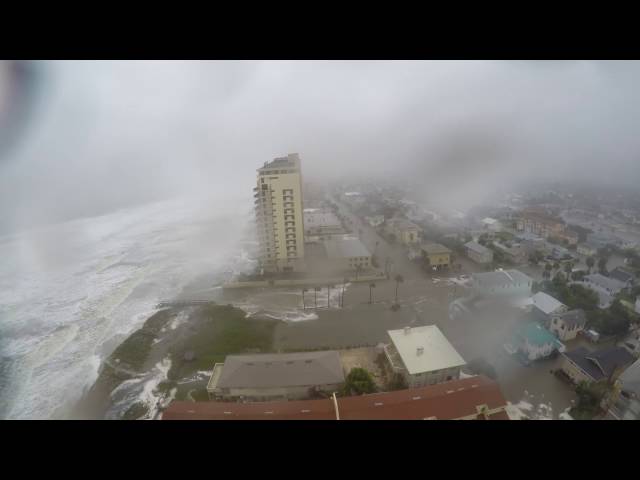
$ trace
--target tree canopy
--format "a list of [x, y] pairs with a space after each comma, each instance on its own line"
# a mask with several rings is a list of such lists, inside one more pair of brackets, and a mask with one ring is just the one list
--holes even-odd
[[351, 370], [347, 376], [344, 387], [344, 395], [361, 395], [367, 393], [374, 393], [376, 390], [376, 385], [370, 373], [365, 369], [358, 367]]

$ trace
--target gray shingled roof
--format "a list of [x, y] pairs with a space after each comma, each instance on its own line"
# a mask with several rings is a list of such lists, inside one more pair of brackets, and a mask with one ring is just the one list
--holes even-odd
[[633, 281], [635, 278], [633, 274], [620, 268], [621, 267], [617, 267], [609, 273], [610, 277], [620, 281], [624, 283], [626, 283], [630, 281]]
[[591, 282], [601, 288], [610, 289], [613, 293], [617, 293], [617, 292], [625, 287], [624, 283], [614, 278], [607, 277], [599, 273], [594, 273], [584, 277], [585, 281]]
[[564, 354], [575, 363], [595, 381], [603, 380], [609, 377], [617, 367], [625, 368], [635, 360], [634, 356], [622, 347], [612, 347], [593, 352], [584, 347], [582, 347]]
[[640, 396], [640, 360], [636, 360], [632, 365], [625, 370], [619, 378], [622, 383], [623, 390], [635, 393], [635, 394]]
[[491, 250], [484, 246], [476, 242], [472, 241], [470, 241], [464, 245], [467, 249], [471, 250], [479, 254], [484, 255], [491, 252]]
[[338, 352], [334, 351], [322, 351], [320, 352], [309, 352], [282, 354], [232, 355], [226, 357], [220, 378], [216, 386], [220, 388], [258, 388], [304, 386], [336, 384], [344, 382], [344, 375]]
[[370, 257], [371, 254], [363, 243], [357, 238], [351, 238], [347, 237], [341, 238], [332, 237], [324, 242], [325, 249], [329, 258]]

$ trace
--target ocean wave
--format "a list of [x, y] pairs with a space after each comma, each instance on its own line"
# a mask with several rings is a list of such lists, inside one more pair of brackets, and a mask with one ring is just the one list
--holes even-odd
[[[48, 418], [62, 405], [75, 402], [96, 379], [100, 360], [107, 357], [122, 339], [143, 325], [146, 320], [157, 311], [156, 305], [161, 300], [173, 298], [198, 274], [219, 272], [226, 268], [242, 269], [251, 267], [251, 255], [238, 249], [233, 237], [240, 232], [242, 224], [219, 217], [208, 219], [202, 209], [162, 202], [97, 217], [81, 219], [33, 232], [16, 234], [0, 245], [0, 256], [9, 260], [0, 264], [0, 285], [12, 286], [0, 290], [0, 346], [3, 358], [0, 398], [0, 416], [11, 418]], [[47, 236], [71, 242], [63, 262], [46, 262], [56, 249], [46, 245]], [[220, 235], [212, 235], [223, 223], [226, 234], [216, 243]], [[208, 221], [182, 229], [182, 225], [192, 222], [194, 218]]]

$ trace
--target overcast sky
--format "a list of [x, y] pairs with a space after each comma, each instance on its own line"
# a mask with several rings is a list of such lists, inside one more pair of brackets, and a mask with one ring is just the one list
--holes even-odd
[[[0, 156], [0, 230], [14, 229], [18, 226], [110, 211], [126, 205], [188, 192], [211, 192], [222, 197], [251, 197], [256, 168], [266, 161], [289, 152], [300, 152], [306, 179], [396, 175], [423, 182], [427, 197], [475, 202], [499, 186], [529, 178], [561, 177], [578, 181], [640, 183], [640, 90], [640, 63], [636, 62], [407, 61], [381, 62], [148, 62], [64, 61], [37, 64], [41, 76], [32, 114], [17, 146]], [[5, 108], [11, 96], [4, 68], [0, 68], [0, 109]]]

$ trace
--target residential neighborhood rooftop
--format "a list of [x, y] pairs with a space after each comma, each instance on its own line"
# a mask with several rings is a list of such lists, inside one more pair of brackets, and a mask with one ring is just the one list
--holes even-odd
[[625, 368], [633, 362], [636, 358], [623, 347], [611, 347], [595, 351], [591, 351], [583, 346], [572, 351], [563, 354], [577, 365], [595, 381], [606, 379], [618, 368]]
[[427, 325], [429, 326], [409, 327], [402, 329], [387, 331], [409, 374], [414, 374], [466, 365], [465, 361], [454, 348], [436, 325]]
[[566, 324], [568, 328], [573, 328], [574, 326], [578, 326], [586, 324], [586, 315], [583, 309], [575, 309], [556, 315]]
[[500, 270], [489, 272], [472, 273], [473, 280], [488, 288], [502, 286], [506, 284], [515, 284], [532, 283], [533, 281], [530, 277], [518, 270], [513, 269], [509, 270]]
[[609, 272], [610, 277], [616, 280], [620, 281], [624, 283], [631, 282], [636, 278], [633, 273], [619, 267], [618, 267]]
[[525, 340], [531, 345], [542, 346], [549, 344], [554, 344], [562, 347], [562, 343], [550, 332], [536, 322], [530, 322], [517, 331], [517, 336]]
[[451, 253], [451, 250], [445, 246], [437, 243], [431, 243], [429, 244], [425, 244], [421, 246], [421, 249], [425, 251], [428, 255], [444, 254]]
[[484, 255], [491, 252], [491, 250], [484, 246], [474, 241], [469, 241], [471, 242], [467, 242], [464, 246], [468, 249], [473, 251], [481, 255]]
[[548, 315], [560, 308], [564, 306], [564, 304], [553, 297], [543, 292], [537, 292], [532, 298], [534, 306], [544, 313]]
[[624, 283], [617, 279], [605, 276], [599, 273], [594, 273], [584, 277], [585, 281], [595, 284], [596, 286], [616, 292], [622, 289], [626, 286]]

